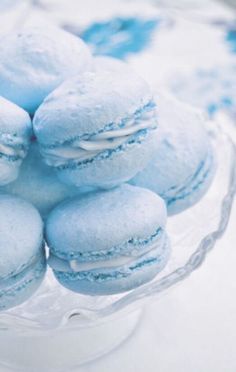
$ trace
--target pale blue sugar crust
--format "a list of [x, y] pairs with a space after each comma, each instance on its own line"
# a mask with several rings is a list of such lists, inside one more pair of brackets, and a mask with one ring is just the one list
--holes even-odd
[[0, 94], [26, 110], [32, 115], [42, 102], [44, 98], [66, 79], [83, 72], [91, 67], [91, 57], [89, 49], [81, 39], [54, 26], [29, 25], [18, 32], [15, 30], [6, 34], [1, 44], [0, 65], [1, 72], [0, 77]]

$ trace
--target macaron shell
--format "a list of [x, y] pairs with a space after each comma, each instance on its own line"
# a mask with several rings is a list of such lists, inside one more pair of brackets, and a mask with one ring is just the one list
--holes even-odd
[[0, 280], [19, 273], [36, 256], [41, 249], [43, 240], [43, 224], [40, 216], [37, 210], [29, 203], [21, 199], [6, 194], [4, 195], [0, 195]]
[[68, 259], [79, 257], [84, 253], [85, 255], [95, 251], [104, 253], [114, 247], [124, 244], [131, 239], [148, 238], [155, 233], [159, 227], [164, 227], [166, 223], [166, 209], [164, 201], [152, 192], [148, 190], [125, 184], [120, 187], [112, 190], [94, 193], [89, 194], [81, 198], [72, 199], [60, 205], [52, 211], [48, 218], [46, 228], [46, 239], [49, 247], [52, 253], [61, 258]]
[[27, 26], [16, 32], [15, 30], [5, 36], [1, 41], [0, 68], [0, 94], [23, 108], [28, 112], [33, 113], [47, 95], [67, 78], [76, 74], [83, 72], [91, 67], [92, 61], [89, 50], [81, 39], [54, 26], [42, 27], [38, 26]]
[[13, 182], [18, 176], [21, 164], [27, 152], [32, 132], [31, 120], [27, 112], [22, 109], [13, 103], [0, 96], [0, 186]]
[[20, 107], [6, 99], [0, 96], [0, 143], [2, 136], [12, 136], [15, 138], [19, 138], [29, 143], [30, 137], [32, 134], [32, 127], [31, 120], [28, 113]]
[[2, 286], [0, 280], [0, 311], [5, 311], [11, 308], [19, 305], [27, 300], [31, 297], [41, 284], [44, 278], [46, 271], [46, 262], [44, 250], [41, 255], [34, 265], [21, 276], [19, 280], [15, 280], [15, 282], [11, 282], [3, 280], [2, 283], [5, 284], [5, 289], [3, 284]]
[[159, 96], [157, 99], [158, 112], [159, 132], [158, 142], [156, 143], [157, 149], [156, 155], [150, 163], [154, 165], [158, 171], [158, 188], [167, 190], [176, 184], [182, 183], [189, 178], [189, 176], [194, 174], [200, 163], [206, 158], [210, 144], [209, 138], [204, 125], [206, 119], [200, 112], [171, 98], [167, 98]]
[[34, 131], [41, 146], [47, 146], [59, 144], [76, 139], [83, 138], [99, 133], [100, 131], [120, 125], [123, 120], [130, 117], [138, 110], [147, 104], [153, 98], [148, 85], [142, 78], [131, 72], [127, 71], [118, 73], [103, 71], [86, 73], [73, 78], [65, 82], [47, 97], [36, 113], [33, 121]]
[[21, 162], [20, 161], [16, 161], [12, 162], [7, 159], [3, 158], [0, 157], [0, 187], [8, 184], [16, 180], [19, 174]]
[[[216, 164], [214, 154], [209, 137], [204, 125], [205, 118], [197, 111], [184, 104], [181, 104], [174, 100], [159, 96], [158, 103], [159, 136], [156, 143], [156, 153], [152, 160], [143, 171], [139, 172], [129, 183], [142, 187], [146, 187], [160, 195], [165, 199], [168, 205], [170, 198], [172, 202], [168, 210], [169, 214], [177, 213], [197, 202], [206, 191], [211, 183], [215, 172]], [[207, 162], [208, 171], [202, 172], [198, 171]], [[181, 201], [181, 194], [185, 195]], [[173, 201], [175, 198], [176, 206]], [[171, 111], [169, 108], [171, 104]]]

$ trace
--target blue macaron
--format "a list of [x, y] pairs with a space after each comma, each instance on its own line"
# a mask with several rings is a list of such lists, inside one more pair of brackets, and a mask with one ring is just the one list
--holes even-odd
[[90, 68], [92, 63], [91, 53], [83, 41], [79, 38], [65, 31], [54, 26], [26, 26], [18, 31], [14, 30], [2, 38], [1, 42], [0, 65], [0, 95], [19, 105], [32, 115], [46, 96], [66, 79], [78, 73], [82, 73]]
[[157, 150], [156, 154], [146, 168], [132, 179], [130, 183], [137, 186], [145, 187], [159, 194], [166, 202], [168, 210], [168, 214], [174, 214], [182, 211], [198, 202], [208, 189], [213, 179], [216, 168], [216, 164], [215, 155], [207, 132], [204, 125], [204, 118], [199, 112], [186, 105], [169, 98], [160, 97], [157, 99], [158, 105], [160, 135], [156, 144]]
[[0, 96], [0, 186], [7, 184], [15, 180], [18, 176], [19, 170], [23, 160], [27, 154], [28, 149], [32, 132], [32, 127], [30, 118], [27, 112], [11, 102]]
[[0, 193], [8, 193], [20, 197], [33, 204], [38, 210], [43, 218], [46, 218], [50, 211], [58, 204], [67, 198], [80, 194], [83, 190], [65, 184], [60, 181], [55, 173], [55, 171], [45, 164], [42, 159], [39, 152], [37, 143], [35, 142], [31, 144], [31, 145], [27, 156], [22, 165], [18, 178], [13, 182], [7, 185], [0, 187]]
[[27, 300], [36, 290], [42, 282], [46, 269], [46, 264], [45, 253], [43, 245], [43, 224], [40, 216], [36, 209], [29, 203], [21, 199], [6, 194], [0, 196], [0, 312], [20, 304]]
[[60, 204], [49, 216], [46, 227], [46, 238], [50, 251], [49, 264], [52, 268], [57, 279], [62, 285], [75, 292], [92, 295], [106, 295], [118, 293], [133, 289], [153, 279], [166, 265], [170, 252], [169, 240], [165, 231], [166, 219], [166, 209], [164, 201], [149, 190], [125, 184], [117, 188], [107, 191], [100, 191]]
[[121, 71], [97, 71], [83, 74], [64, 83], [47, 97], [36, 112], [33, 122], [34, 131], [39, 143], [41, 152], [47, 164], [55, 168], [59, 177], [63, 182], [80, 187], [84, 186], [106, 188], [110, 188], [120, 184], [130, 179], [147, 165], [153, 154], [158, 133], [155, 105], [149, 86], [143, 79], [122, 66]]

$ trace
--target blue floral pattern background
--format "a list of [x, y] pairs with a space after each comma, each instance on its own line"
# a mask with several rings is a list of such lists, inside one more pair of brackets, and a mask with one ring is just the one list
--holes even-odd
[[161, 20], [157, 18], [155, 19], [130, 18], [114, 18], [105, 22], [91, 24], [88, 28], [81, 32], [71, 29], [65, 26], [66, 29], [80, 36], [92, 48], [94, 55], [104, 55], [113, 57], [123, 59], [128, 55], [134, 53], [138, 53], [147, 47], [151, 42], [153, 34], [160, 24]]
[[236, 116], [236, 64], [232, 64], [228, 65], [225, 65], [210, 69], [200, 69], [194, 72], [192, 75], [180, 76], [173, 82], [170, 85], [171, 90], [178, 98], [202, 109], [212, 117], [219, 111], [223, 111], [235, 118]]
[[228, 30], [226, 37], [226, 41], [230, 44], [230, 48], [232, 53], [236, 53], [236, 24], [235, 22], [235, 27]]

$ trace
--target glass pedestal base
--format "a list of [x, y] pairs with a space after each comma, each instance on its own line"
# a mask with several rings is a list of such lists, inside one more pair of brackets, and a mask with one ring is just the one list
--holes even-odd
[[[116, 348], [132, 334], [138, 323], [143, 310], [139, 309], [126, 314], [121, 314], [104, 319], [99, 323], [88, 325], [82, 323], [81, 328], [76, 324], [73, 328], [73, 318], [70, 322], [70, 327], [65, 328], [64, 330], [58, 329], [58, 331], [54, 329], [35, 333], [18, 333], [9, 331], [5, 332], [4, 329], [0, 329], [0, 366], [8, 368], [12, 371], [33, 372], [45, 371], [50, 372], [67, 372], [73, 370], [79, 366], [100, 357]], [[74, 315], [77, 324], [80, 315]]]

